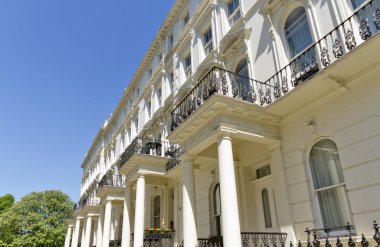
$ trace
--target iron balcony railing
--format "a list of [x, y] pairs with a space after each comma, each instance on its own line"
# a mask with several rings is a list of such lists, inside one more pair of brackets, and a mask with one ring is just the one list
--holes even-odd
[[125, 182], [125, 176], [123, 175], [117, 175], [105, 174], [102, 178], [98, 184], [97, 191], [98, 191], [104, 186], [121, 187], [123, 187]]
[[[267, 87], [272, 87], [271, 85], [267, 85], [263, 83], [241, 75], [220, 68], [214, 67], [208, 72], [192, 90], [177, 106], [172, 112], [172, 119], [171, 130], [173, 131], [195, 111], [199, 108], [210, 98], [215, 94], [219, 94], [239, 99], [250, 102], [255, 103], [257, 99], [256, 89], [258, 88], [260, 93], [268, 91]], [[262, 100], [266, 103], [265, 98], [263, 94]]]
[[98, 206], [100, 202], [100, 199], [98, 197], [90, 196], [86, 196], [77, 203], [74, 206], [74, 210], [79, 210], [86, 206]]
[[120, 164], [122, 165], [126, 163], [134, 154], [140, 154], [156, 156], [161, 157], [165, 157], [171, 159], [177, 159], [180, 151], [179, 145], [169, 142], [158, 140], [148, 138], [136, 137], [121, 156], [120, 159]]
[[[268, 247], [284, 247], [287, 236], [287, 233], [265, 232], [241, 232], [241, 241], [243, 247], [255, 247], [259, 246]], [[208, 238], [202, 238], [198, 239], [198, 247], [223, 247], [223, 236], [212, 236]]]
[[340, 59], [373, 36], [379, 33], [380, 29], [380, 0], [372, 0], [365, 4], [352, 15], [319, 40], [310, 46], [294, 58], [285, 66], [264, 82], [262, 82], [228, 71], [215, 67], [209, 71], [179, 104], [175, 108], [172, 112], [172, 119], [171, 130], [173, 131], [214, 94], [219, 94], [250, 102], [262, 106], [269, 105], [315, 75]]
[[[173, 247], [174, 243], [173, 239], [175, 234], [175, 230], [144, 230], [144, 234], [143, 245], [145, 247]], [[131, 247], [135, 246], [134, 245], [134, 234], [131, 234], [130, 243]]]

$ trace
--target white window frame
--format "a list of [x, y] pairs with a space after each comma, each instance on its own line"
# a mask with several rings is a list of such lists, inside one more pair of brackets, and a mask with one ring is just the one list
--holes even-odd
[[[232, 25], [236, 23], [240, 18], [242, 14], [241, 13], [241, 5], [240, 0], [231, 0], [231, 1], [227, 3], [227, 14], [230, 25]], [[230, 7], [232, 4], [236, 4], [236, 1], [238, 4], [235, 8], [232, 13], [229, 12], [230, 8]]]
[[189, 52], [188, 56], [185, 57], [184, 62], [184, 66], [186, 78], [190, 77], [192, 73], [192, 60], [191, 55]]
[[209, 28], [207, 28], [203, 35], [203, 41], [205, 54], [208, 55], [214, 49], [213, 44], [213, 37], [212, 28], [210, 25]]

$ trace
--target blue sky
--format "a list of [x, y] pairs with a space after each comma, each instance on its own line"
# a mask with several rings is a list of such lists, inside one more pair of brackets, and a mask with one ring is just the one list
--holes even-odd
[[23, 196], [33, 191], [41, 191], [49, 189], [58, 189], [64, 191], [76, 202], [79, 198], [82, 171], [80, 165], [99, 128], [113, 111], [122, 95], [123, 90], [128, 84], [173, 3], [173, 0], [149, 0], [145, 1], [111, 0], [0, 0], [0, 196], [11, 192], [18, 200]]

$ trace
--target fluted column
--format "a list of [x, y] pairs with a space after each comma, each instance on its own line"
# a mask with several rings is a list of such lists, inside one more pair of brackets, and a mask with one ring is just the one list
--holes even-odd
[[63, 246], [67, 247], [70, 247], [70, 243], [71, 235], [73, 227], [73, 225], [69, 224], [68, 227], [65, 239], [65, 245]]
[[97, 230], [96, 243], [96, 247], [102, 247], [102, 241], [103, 229], [102, 231], [103, 223], [103, 218], [104, 216], [103, 209], [101, 209], [99, 214], [97, 226]]
[[145, 179], [144, 174], [138, 174], [138, 176], [136, 188], [136, 196], [135, 217], [134, 238], [134, 246], [136, 247], [143, 246], [144, 225], [145, 193]]
[[79, 234], [80, 228], [80, 219], [82, 218], [78, 217], [77, 216], [76, 220], [74, 232], [72, 242], [71, 247], [77, 247], [78, 245], [79, 238], [80, 232]]
[[218, 140], [218, 151], [219, 173], [221, 202], [222, 220], [223, 245], [227, 247], [233, 246], [234, 247], [241, 247], [241, 237], [237, 195], [234, 164], [233, 161], [232, 143], [230, 137], [224, 136]]
[[82, 245], [84, 247], [89, 247], [90, 245], [90, 241], [92, 225], [92, 216], [90, 215], [88, 215], [86, 219], [85, 234], [84, 244], [83, 242]]
[[110, 231], [111, 221], [112, 205], [112, 201], [107, 199], [105, 208], [104, 221], [103, 238], [103, 246], [101, 247], [109, 247]]
[[129, 183], [126, 184], [125, 193], [124, 203], [123, 218], [122, 237], [121, 247], [130, 247], [131, 228], [130, 223], [131, 208], [132, 192], [132, 185]]
[[197, 246], [197, 241], [196, 220], [196, 214], [195, 191], [194, 169], [194, 165], [192, 161], [185, 161], [183, 164], [183, 226], [184, 242], [184, 246]]

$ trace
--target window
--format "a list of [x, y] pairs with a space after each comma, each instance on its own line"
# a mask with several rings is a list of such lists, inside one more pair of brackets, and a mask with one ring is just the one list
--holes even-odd
[[322, 226], [335, 227], [343, 226], [348, 222], [352, 222], [350, 216], [349, 204], [346, 193], [346, 186], [345, 184], [338, 151], [336, 144], [332, 141], [328, 139], [324, 139], [317, 142], [312, 148], [310, 152], [310, 165], [313, 184], [314, 185], [315, 199], [318, 205], [322, 222]]
[[161, 203], [160, 196], [155, 196], [153, 202], [153, 227], [156, 228], [160, 228], [160, 219], [161, 207]]
[[212, 34], [212, 30], [210, 26], [204, 34], [204, 38], [203, 39], [204, 43], [204, 47], [206, 55], [210, 53], [213, 49]]
[[186, 26], [189, 21], [189, 12], [188, 12], [184, 15], [183, 20], [184, 26]]
[[251, 83], [251, 79], [249, 77], [248, 64], [246, 60], [247, 59], [242, 59], [237, 66], [235, 70], [236, 75], [235, 76], [235, 82], [231, 86], [236, 88], [238, 92], [237, 96], [241, 99], [246, 101], [253, 102], [253, 88]]
[[174, 41], [173, 34], [171, 33], [168, 38], [169, 47], [172, 47]]
[[270, 165], [268, 165], [270, 164], [266, 165], [257, 169], [256, 170], [256, 179], [259, 179], [270, 175], [271, 173]]
[[172, 92], [174, 88], [174, 75], [172, 71], [170, 74], [169, 72], [169, 76], [168, 79], [170, 91]]
[[219, 183], [215, 185], [213, 192], [213, 234], [216, 236], [220, 236], [222, 235], [221, 218], [221, 210], [220, 187]]
[[356, 9], [360, 6], [366, 1], [364, 0], [351, 0], [352, 5], [354, 9]]
[[191, 54], [189, 54], [185, 59], [185, 71], [186, 77], [192, 76], [191, 75]]
[[162, 53], [159, 53], [158, 56], [159, 63], [160, 62], [162, 61]]
[[152, 75], [152, 71], [151, 67], [148, 71], [149, 77], [153, 76]]
[[146, 102], [146, 108], [148, 116], [148, 119], [152, 118], [151, 117], [151, 101], [150, 100]]
[[241, 17], [240, 5], [239, 1], [241, 0], [233, 0], [227, 5], [228, 11], [228, 18], [231, 24], [234, 23]]
[[288, 43], [290, 54], [292, 58], [304, 50], [310, 45], [312, 44], [312, 38], [305, 10], [303, 7], [299, 7], [293, 11], [289, 16], [285, 24], [285, 33], [286, 39]]
[[271, 228], [272, 226], [271, 212], [270, 207], [269, 196], [268, 191], [267, 189], [263, 189], [261, 193], [262, 197], [263, 210], [264, 214], [265, 228]]
[[161, 87], [157, 89], [157, 97], [158, 105], [161, 106], [162, 96], [162, 88]]

